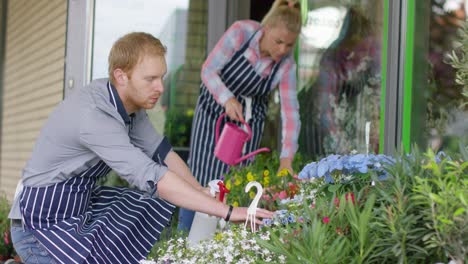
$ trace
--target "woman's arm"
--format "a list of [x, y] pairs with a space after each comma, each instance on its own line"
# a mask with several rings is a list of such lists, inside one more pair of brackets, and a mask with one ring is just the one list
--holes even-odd
[[292, 58], [285, 61], [283, 67], [279, 87], [281, 106], [282, 132], [282, 149], [280, 157], [280, 166], [279, 171], [283, 169], [288, 169], [292, 174], [292, 161], [298, 147], [298, 137], [300, 129], [299, 105], [297, 97], [296, 84], [296, 66]]

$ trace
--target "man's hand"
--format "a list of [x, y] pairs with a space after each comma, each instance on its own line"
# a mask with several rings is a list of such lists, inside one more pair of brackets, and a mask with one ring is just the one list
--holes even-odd
[[226, 114], [228, 115], [230, 119], [237, 121], [239, 121], [244, 122], [243, 111], [243, 107], [235, 97], [231, 97], [224, 105]]

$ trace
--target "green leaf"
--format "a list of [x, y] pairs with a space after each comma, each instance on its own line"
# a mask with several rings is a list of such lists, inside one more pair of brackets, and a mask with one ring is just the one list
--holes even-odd
[[438, 220], [443, 223], [445, 224], [449, 224], [449, 225], [453, 224], [453, 221], [444, 217], [438, 217]]
[[443, 204], [444, 203], [444, 199], [443, 199], [439, 196], [437, 194], [431, 193], [430, 192], [429, 197], [437, 203], [439, 204]]
[[328, 188], [328, 191], [331, 192], [336, 192], [341, 186], [341, 184], [330, 184]]
[[460, 215], [464, 213], [465, 212], [465, 208], [459, 208], [454, 212], [453, 216], [455, 217]]

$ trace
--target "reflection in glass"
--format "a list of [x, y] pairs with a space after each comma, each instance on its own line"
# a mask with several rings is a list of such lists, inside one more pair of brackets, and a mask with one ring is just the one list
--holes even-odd
[[[381, 65], [382, 11], [382, 1], [372, 1], [370, 5], [365, 5], [358, 1], [351, 5], [345, 4], [351, 1], [337, 1], [333, 6], [327, 1], [327, 6], [310, 6], [307, 23], [303, 30], [300, 40], [300, 51], [298, 60], [299, 70], [299, 96], [302, 125], [300, 139], [300, 151], [304, 154], [315, 157], [333, 153], [348, 153], [354, 150], [364, 153], [368, 152], [378, 152], [380, 112], [381, 72]], [[370, 121], [370, 148], [366, 147], [365, 126]]]
[[458, 143], [461, 140], [467, 143], [468, 135], [468, 115], [466, 103], [467, 98], [462, 96], [463, 87], [455, 82], [456, 70], [450, 65], [448, 57], [452, 51], [461, 45], [466, 45], [467, 38], [462, 42], [461, 36], [457, 33], [460, 28], [467, 17], [466, 15], [467, 1], [463, 0], [431, 0], [431, 12], [429, 28], [429, 53], [427, 57], [429, 66], [428, 87], [426, 95], [428, 98], [426, 123], [427, 127], [425, 136], [429, 138], [429, 146], [436, 150], [442, 149], [456, 151], [458, 150]]

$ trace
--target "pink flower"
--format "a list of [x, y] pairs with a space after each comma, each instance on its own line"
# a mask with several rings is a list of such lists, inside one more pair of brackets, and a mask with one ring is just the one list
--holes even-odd
[[339, 209], [340, 203], [340, 201], [338, 197], [335, 197], [334, 199], [334, 203], [337, 209], [338, 207]]
[[350, 193], [345, 194], [345, 198], [347, 202], [348, 201], [351, 200], [351, 201], [354, 206], [355, 202], [355, 198], [354, 193], [350, 192]]
[[330, 222], [330, 218], [328, 217], [323, 217], [322, 221], [324, 224], [328, 224]]
[[282, 190], [279, 194], [279, 198], [282, 199], [286, 199], [288, 196], [287, 192], [283, 190], [283, 192]]
[[10, 243], [9, 239], [9, 235], [7, 231], [4, 232], [4, 237], [5, 245], [9, 245]]

